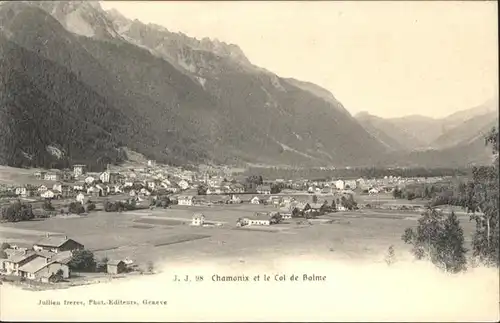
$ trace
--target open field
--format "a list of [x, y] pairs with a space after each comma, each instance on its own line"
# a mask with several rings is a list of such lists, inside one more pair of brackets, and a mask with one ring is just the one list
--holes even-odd
[[[400, 238], [406, 227], [415, 225], [419, 215], [408, 211], [399, 212], [383, 210], [361, 210], [328, 214], [316, 220], [290, 219], [281, 224], [268, 227], [253, 227], [237, 228], [235, 224], [239, 217], [251, 215], [255, 212], [276, 210], [271, 206], [239, 204], [237, 205], [220, 205], [201, 207], [173, 206], [167, 209], [141, 210], [120, 213], [92, 212], [88, 216], [74, 217], [55, 217], [43, 220], [15, 223], [4, 223], [0, 225], [0, 241], [32, 243], [38, 240], [46, 233], [66, 235], [82, 243], [96, 254], [97, 258], [106, 256], [111, 259], [123, 259], [127, 257], [139, 264], [144, 264], [149, 261], [178, 261], [203, 258], [226, 257], [236, 257], [240, 259], [254, 255], [270, 254], [278, 252], [283, 255], [300, 253], [306, 255], [334, 252], [338, 255], [353, 258], [377, 255], [385, 252], [389, 245], [394, 245], [397, 250], [407, 250]], [[224, 226], [206, 227], [194, 227], [190, 225], [192, 215], [199, 212], [204, 213], [207, 222], [222, 222]], [[468, 241], [474, 228], [466, 216], [459, 216]]]

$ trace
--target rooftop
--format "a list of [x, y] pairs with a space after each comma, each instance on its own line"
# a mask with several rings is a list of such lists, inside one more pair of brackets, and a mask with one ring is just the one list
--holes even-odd
[[59, 247], [71, 239], [69, 239], [65, 236], [50, 236], [42, 239], [35, 244], [36, 245], [52, 247]]
[[35, 258], [19, 268], [20, 271], [31, 273], [35, 273], [39, 271], [45, 267], [49, 264], [54, 262], [55, 261], [48, 262], [45, 258], [41, 257], [37, 257]]

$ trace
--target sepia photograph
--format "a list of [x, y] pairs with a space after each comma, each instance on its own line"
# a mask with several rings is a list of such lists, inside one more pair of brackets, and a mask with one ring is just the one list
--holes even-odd
[[0, 321], [268, 322], [273, 321], [308, 322], [498, 322], [500, 318], [499, 114], [498, 1], [11, 1], [0, 1]]

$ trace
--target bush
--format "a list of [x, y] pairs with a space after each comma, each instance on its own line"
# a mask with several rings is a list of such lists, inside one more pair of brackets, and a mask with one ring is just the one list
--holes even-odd
[[85, 209], [81, 203], [77, 202], [71, 202], [69, 206], [69, 211], [70, 213], [79, 214], [77, 215], [84, 213], [85, 211]]
[[96, 209], [96, 205], [93, 203], [89, 203], [91, 204], [87, 204], [86, 209], [87, 213], [92, 211]]
[[51, 201], [49, 200], [45, 200], [42, 208], [44, 209], [42, 210], [49, 211], [54, 211], [55, 209], [51, 203]]
[[84, 249], [82, 250], [78, 250], [74, 251], [71, 259], [68, 265], [72, 270], [86, 272], [94, 272], [96, 269], [96, 262], [93, 253], [88, 250]]
[[21, 201], [17, 201], [3, 208], [2, 209], [1, 219], [11, 222], [27, 221], [32, 219], [35, 217], [32, 208], [31, 204], [22, 203]]
[[3, 242], [0, 246], [0, 250], [3, 250], [11, 248], [11, 245], [9, 243], [5, 242]]
[[418, 221], [417, 229], [407, 228], [402, 236], [404, 242], [413, 246], [412, 252], [417, 259], [428, 259], [439, 268], [449, 272], [455, 273], [466, 270], [466, 260], [465, 255], [467, 251], [464, 246], [464, 240], [463, 231], [454, 212], [445, 217], [442, 212], [430, 207]]

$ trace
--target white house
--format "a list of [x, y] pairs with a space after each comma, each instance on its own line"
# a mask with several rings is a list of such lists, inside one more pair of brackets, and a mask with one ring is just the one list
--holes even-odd
[[81, 203], [83, 204], [85, 199], [85, 195], [83, 193], [79, 193], [76, 197], [76, 201]]
[[338, 180], [334, 182], [335, 186], [338, 190], [343, 190], [345, 186], [345, 182], [342, 180]]
[[48, 188], [44, 185], [42, 185], [37, 188], [39, 189], [37, 189], [39, 193], [43, 193], [43, 192], [47, 191]]
[[201, 226], [203, 225], [205, 220], [205, 216], [203, 214], [199, 213], [198, 214], [194, 214], [192, 218], [192, 222], [191, 225], [196, 226]]
[[268, 185], [259, 185], [257, 188], [257, 193], [260, 194], [271, 194], [271, 187]]
[[46, 282], [50, 281], [51, 277], [57, 274], [57, 272], [62, 272], [62, 278], [69, 278], [69, 269], [68, 265], [55, 261], [51, 261], [50, 258], [36, 257], [30, 261], [19, 268], [19, 276], [32, 280], [34, 280]]
[[125, 187], [131, 187], [133, 186], [133, 182], [131, 181], [125, 181], [123, 185]]
[[344, 187], [352, 190], [355, 190], [357, 186], [357, 182], [354, 180], [347, 180], [346, 182], [345, 180], [345, 184]]
[[260, 198], [256, 196], [252, 198], [250, 202], [252, 204], [260, 204]]
[[73, 170], [75, 178], [77, 178], [85, 173], [85, 165], [74, 165], [73, 168]]
[[62, 192], [62, 185], [61, 183], [57, 183], [53, 185], [52, 189], [53, 191]]
[[48, 199], [53, 199], [55, 197], [55, 193], [53, 191], [49, 190], [46, 191], [41, 194], [42, 199], [43, 198]]
[[57, 173], [46, 173], [44, 177], [44, 180], [51, 181], [55, 181], [59, 180], [59, 176], [60, 177]]
[[254, 215], [254, 217], [249, 218], [245, 218], [247, 224], [250, 225], [256, 225], [260, 226], [264, 225], [267, 226], [271, 224], [271, 220], [269, 216], [266, 214], [262, 214], [258, 213]]
[[17, 195], [26, 196], [27, 194], [27, 188], [25, 187], [19, 187], [15, 189], [15, 194]]
[[106, 172], [102, 172], [99, 176], [99, 179], [104, 183], [109, 183], [110, 179], [110, 173], [108, 171], [104, 171]]
[[156, 165], [156, 161], [154, 160], [148, 160], [147, 162], [147, 166], [150, 167], [155, 167]]
[[95, 181], [95, 178], [92, 176], [87, 176], [84, 181], [86, 181], [84, 182], [90, 185]]
[[182, 180], [178, 182], [178, 186], [183, 190], [184, 190], [188, 189], [190, 185], [189, 184], [186, 180]]
[[148, 188], [152, 190], [155, 190], [156, 186], [156, 183], [153, 181], [147, 181], [146, 183]]
[[193, 205], [194, 200], [193, 196], [182, 196], [178, 198], [178, 205], [191, 206]]

